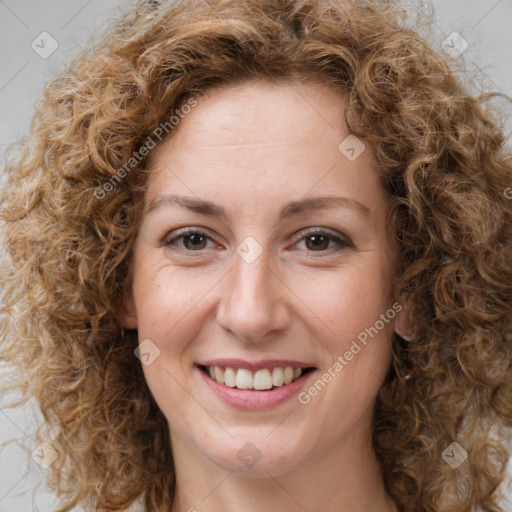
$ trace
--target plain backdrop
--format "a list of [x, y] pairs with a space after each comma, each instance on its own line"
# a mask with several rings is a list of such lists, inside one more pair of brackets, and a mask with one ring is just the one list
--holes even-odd
[[[64, 68], [82, 44], [107, 25], [109, 21], [132, 2], [125, 0], [0, 0], [0, 152], [8, 143], [26, 135], [35, 102], [40, 96], [45, 82]], [[512, 0], [410, 0], [411, 7], [421, 10], [435, 21], [430, 38], [431, 44], [457, 67], [465, 69], [475, 92], [494, 90], [512, 97], [512, 31]], [[0, 512], [27, 512], [38, 510], [46, 512], [53, 510], [52, 499], [43, 489], [35, 490], [34, 485], [44, 482], [45, 471], [21, 450], [17, 442], [0, 449]], [[0, 442], [8, 438], [26, 437], [28, 446], [36, 448], [30, 437], [41, 419], [35, 407], [14, 409], [0, 408]], [[498, 100], [496, 104], [507, 119], [507, 132], [512, 132], [511, 108], [505, 100]], [[510, 503], [504, 505], [504, 510], [512, 512], [512, 494], [509, 490]]]

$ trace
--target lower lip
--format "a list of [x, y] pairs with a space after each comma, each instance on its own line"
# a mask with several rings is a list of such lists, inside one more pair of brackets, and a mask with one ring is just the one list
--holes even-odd
[[244, 410], [261, 410], [275, 407], [287, 401], [297, 394], [308, 380], [316, 371], [311, 371], [290, 384], [281, 386], [274, 389], [265, 391], [247, 390], [243, 390], [236, 388], [231, 388], [221, 384], [207, 376], [203, 371], [197, 368], [202, 377], [211, 390], [223, 401], [229, 405]]

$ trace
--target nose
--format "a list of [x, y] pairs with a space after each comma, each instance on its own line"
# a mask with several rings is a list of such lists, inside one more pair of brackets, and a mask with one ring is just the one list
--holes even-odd
[[271, 333], [275, 334], [279, 331], [286, 329], [290, 321], [290, 314], [284, 298], [287, 288], [282, 278], [269, 267], [267, 255], [268, 251], [264, 251], [255, 261], [248, 263], [236, 253], [234, 266], [223, 281], [222, 296], [217, 313], [217, 320], [220, 326], [233, 334], [239, 339], [246, 342], [261, 342], [268, 341]]

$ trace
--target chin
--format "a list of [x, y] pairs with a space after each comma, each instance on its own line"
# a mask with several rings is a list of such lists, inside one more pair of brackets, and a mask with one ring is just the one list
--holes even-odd
[[[205, 447], [197, 446], [209, 460], [217, 466], [227, 471], [256, 476], [263, 476], [268, 477], [269, 472], [272, 476], [284, 475], [302, 463], [305, 451], [304, 444], [292, 442], [289, 435], [286, 439], [282, 434], [272, 439], [272, 433], [267, 440], [260, 432], [258, 436], [238, 434], [235, 438], [228, 438], [222, 441], [214, 442], [210, 445]], [[268, 436], [268, 431], [264, 434]]]

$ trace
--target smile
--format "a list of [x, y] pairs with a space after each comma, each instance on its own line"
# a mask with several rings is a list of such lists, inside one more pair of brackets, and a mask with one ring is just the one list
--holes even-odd
[[207, 360], [197, 361], [195, 365], [199, 376], [211, 393], [222, 402], [235, 409], [250, 411], [271, 409], [285, 403], [297, 395], [306, 384], [318, 372], [313, 362], [285, 359], [270, 359], [255, 361], [237, 358], [218, 358]]
[[269, 368], [262, 368], [257, 370], [253, 370], [245, 368], [200, 365], [199, 368], [213, 380], [227, 387], [245, 390], [266, 391], [290, 384], [298, 379], [303, 375], [313, 370], [313, 368], [305, 368], [288, 366]]

